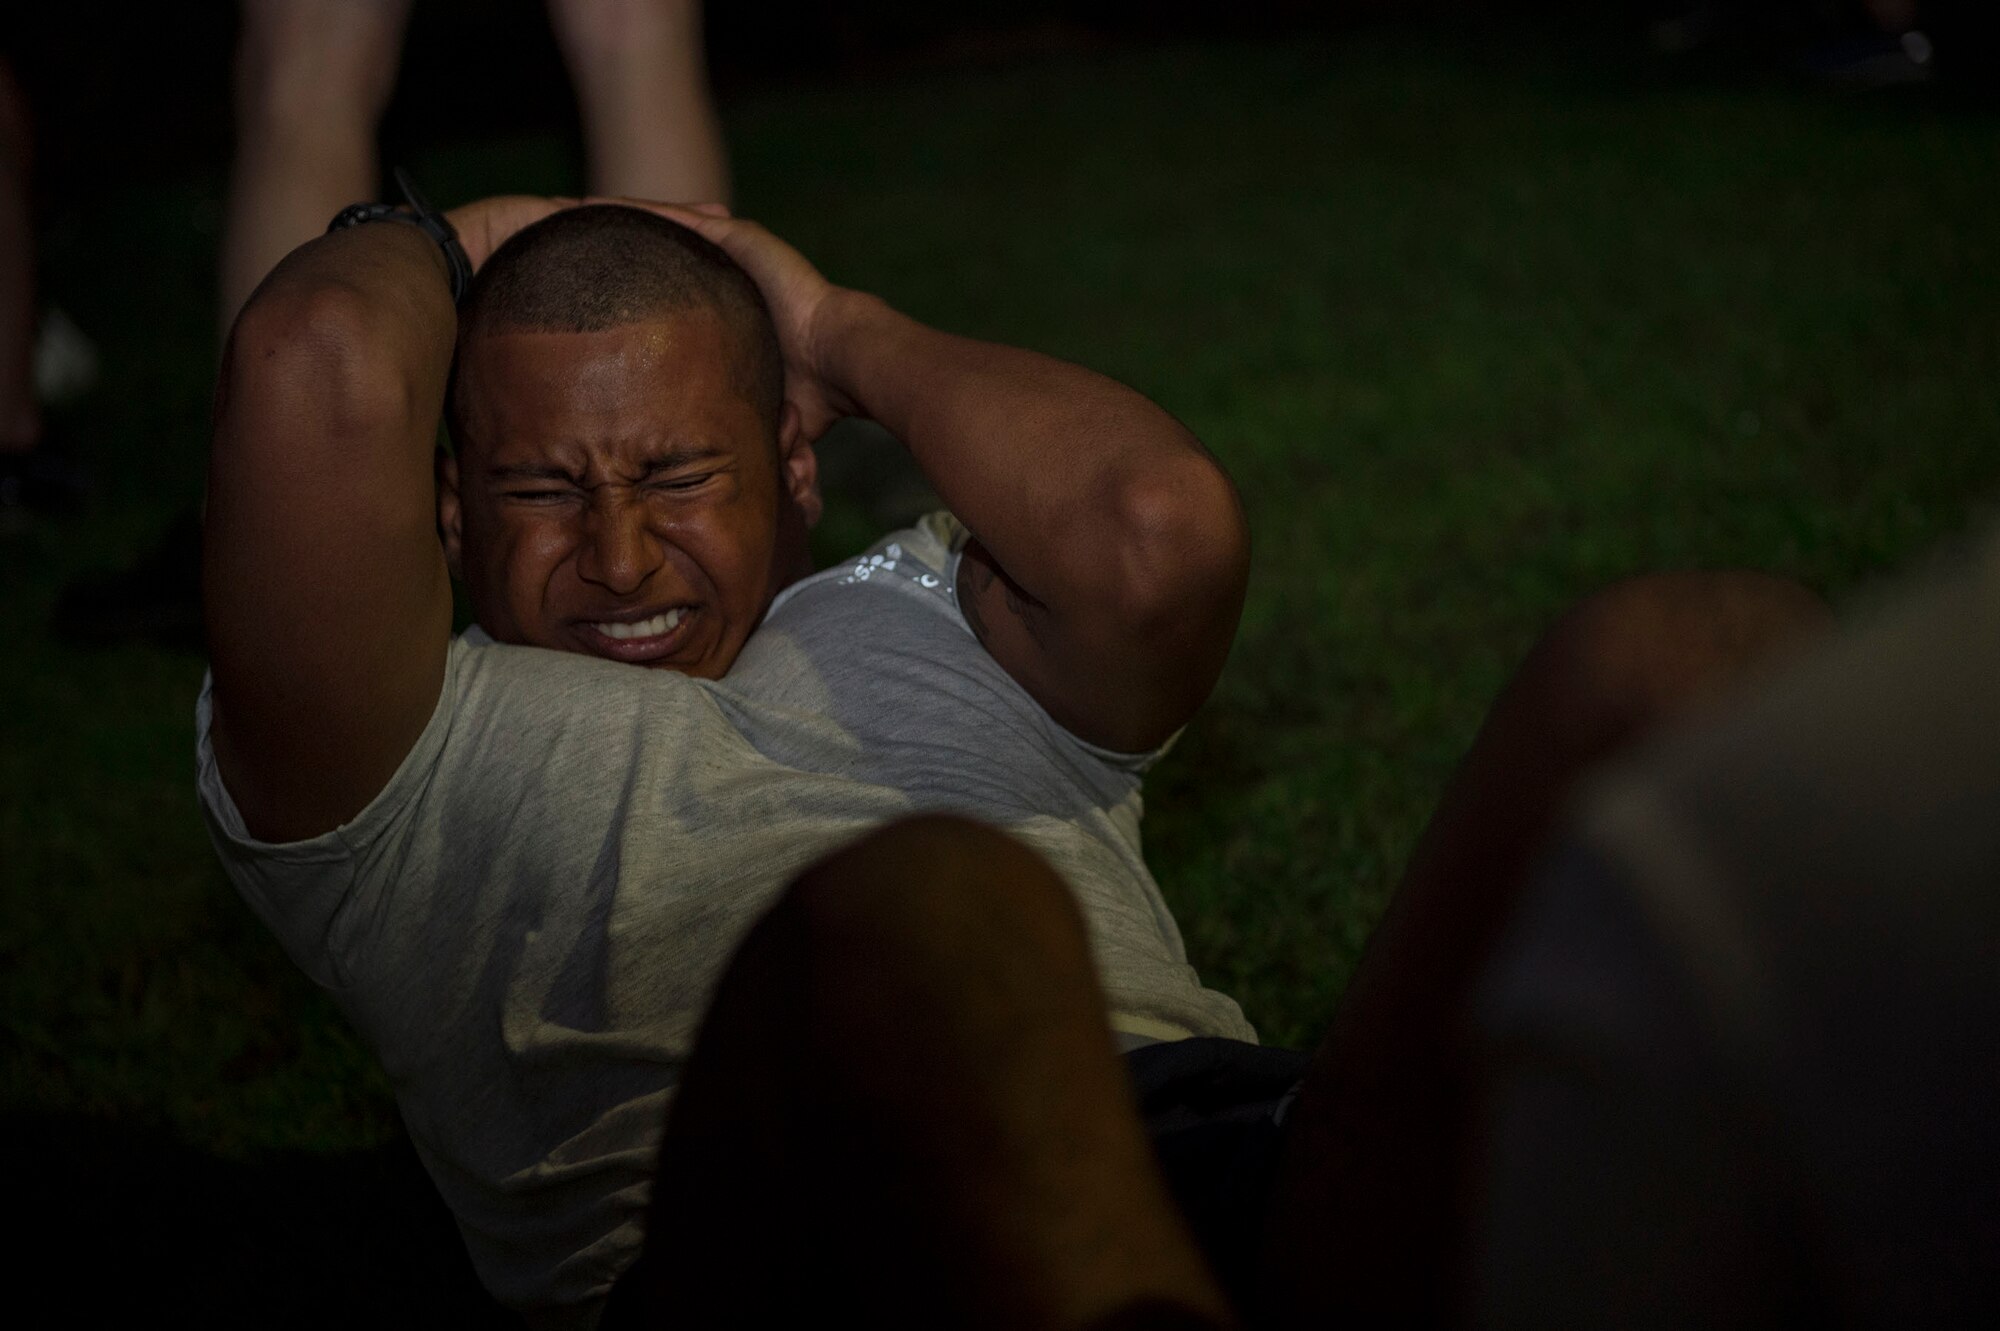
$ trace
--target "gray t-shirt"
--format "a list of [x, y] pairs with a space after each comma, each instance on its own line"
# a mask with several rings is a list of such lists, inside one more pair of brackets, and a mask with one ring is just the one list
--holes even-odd
[[953, 594], [963, 527], [939, 515], [783, 592], [725, 680], [713, 682], [576, 655], [495, 643], [475, 629], [451, 643], [438, 708], [387, 787], [348, 825], [307, 841], [274, 846], [251, 839], [214, 766], [206, 688], [197, 707], [201, 801], [228, 876], [301, 967], [333, 995], [385, 1063], [411, 1136], [459, 1223], [480, 1276], [498, 1299], [550, 1324], [591, 1321], [609, 1284], [634, 1256], [668, 1101], [722, 968], [749, 927], [801, 868], [868, 829], [915, 810], [959, 811], [1003, 827], [1042, 853], [1073, 887], [1088, 922], [1114, 1029], [1130, 1043], [1198, 1034], [1256, 1038], [1233, 1000], [1202, 987], [1140, 852], [1141, 774], [1156, 755], [1116, 755], [1058, 727], [972, 636]]

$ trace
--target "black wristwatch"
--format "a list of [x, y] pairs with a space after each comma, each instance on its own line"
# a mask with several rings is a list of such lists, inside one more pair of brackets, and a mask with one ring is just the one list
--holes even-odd
[[461, 300], [472, 275], [470, 261], [453, 228], [445, 217], [431, 208], [415, 187], [407, 172], [399, 167], [394, 169], [393, 176], [405, 199], [405, 204], [357, 203], [345, 208], [333, 218], [326, 230], [330, 232], [369, 222], [396, 221], [418, 227], [438, 244], [447, 264], [450, 289], [454, 304]]

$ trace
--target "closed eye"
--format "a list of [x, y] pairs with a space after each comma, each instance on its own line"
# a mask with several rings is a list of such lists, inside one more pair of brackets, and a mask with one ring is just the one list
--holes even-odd
[[715, 473], [702, 473], [694, 475], [652, 480], [647, 483], [647, 488], [654, 491], [683, 492], [697, 489], [712, 479]]

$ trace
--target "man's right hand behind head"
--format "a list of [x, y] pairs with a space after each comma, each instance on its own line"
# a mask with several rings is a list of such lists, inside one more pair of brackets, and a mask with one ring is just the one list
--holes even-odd
[[455, 230], [476, 274], [494, 251], [515, 233], [561, 210], [579, 205], [583, 200], [577, 198], [522, 195], [500, 195], [478, 200], [447, 210], [445, 216]]
[[649, 210], [685, 224], [688, 219], [676, 214], [693, 213], [708, 218], [728, 218], [726, 206], [712, 203], [668, 204], [631, 198], [512, 195], [498, 195], [466, 203], [446, 211], [445, 216], [457, 233], [476, 274], [490, 255], [517, 232], [561, 210], [591, 204], [617, 204]]

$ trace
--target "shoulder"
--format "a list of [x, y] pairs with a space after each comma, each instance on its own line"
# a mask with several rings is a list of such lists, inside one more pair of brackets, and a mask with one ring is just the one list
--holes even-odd
[[753, 639], [728, 682], [750, 693], [811, 696], [821, 708], [852, 699], [828, 699], [825, 681], [839, 678], [844, 691], [895, 690], [895, 714], [944, 726], [957, 716], [962, 727], [974, 718], [1013, 717], [1008, 733], [1037, 735], [1038, 746], [1067, 753], [1071, 761], [1114, 769], [1124, 777], [1136, 777], [1164, 754], [1172, 739], [1152, 750], [1127, 754], [1090, 743], [1062, 725], [995, 659], [968, 617], [959, 576], [974, 538], [953, 514], [940, 509], [881, 537], [865, 549], [786, 589], [774, 603], [763, 628]]
[[409, 872], [448, 845], [456, 856], [547, 840], [557, 830], [611, 817], [641, 767], [647, 784], [672, 789], [694, 767], [739, 747], [703, 681], [583, 656], [496, 643], [475, 629], [451, 641], [440, 695], [421, 732], [389, 780], [359, 812], [336, 828], [304, 840], [271, 842], [252, 835], [216, 765], [210, 734], [212, 711], [207, 686], [197, 704], [198, 793], [212, 841], [231, 881], [307, 972], [325, 985], [337, 985], [332, 958], [344, 951], [337, 922], [354, 894], [423, 890], [426, 874]]
[[304, 841], [272, 843], [251, 838], [216, 767], [211, 740], [212, 706], [207, 684], [196, 707], [199, 790], [220, 838], [242, 852], [264, 860], [320, 860], [361, 849], [393, 829], [403, 812], [440, 781], [477, 780], [488, 790], [536, 776], [554, 749], [586, 745], [608, 736], [634, 735], [649, 718], [666, 727], [684, 726], [692, 713], [709, 706], [700, 680], [579, 655], [497, 643], [475, 625], [450, 642], [441, 689], [429, 719], [392, 776], [359, 814], [330, 832]]
[[[792, 616], [794, 604], [815, 600], [837, 590], [865, 586], [873, 590], [890, 590], [912, 595], [948, 613], [963, 626], [963, 616], [957, 610], [953, 576], [968, 533], [952, 514], [940, 510], [883, 536], [867, 548], [781, 590], [766, 613], [766, 625]], [[836, 603], [857, 612], [882, 603], [871, 598], [841, 597]]]

